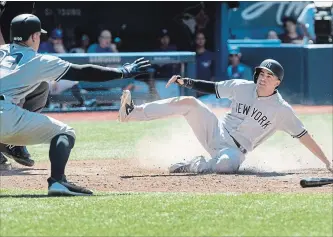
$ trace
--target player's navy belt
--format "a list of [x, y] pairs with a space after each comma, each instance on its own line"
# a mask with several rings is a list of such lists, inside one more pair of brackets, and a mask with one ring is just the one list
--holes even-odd
[[226, 130], [230, 136], [233, 140], [236, 145], [244, 155], [247, 154], [247, 150], [232, 136], [227, 129]]
[[247, 151], [234, 137], [230, 135], [236, 145], [244, 155], [245, 153], [246, 155]]

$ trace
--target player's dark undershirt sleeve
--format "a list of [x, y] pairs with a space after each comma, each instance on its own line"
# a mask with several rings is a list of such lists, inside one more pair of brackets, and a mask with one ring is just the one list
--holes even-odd
[[68, 68], [67, 72], [61, 77], [67, 80], [74, 81], [78, 81], [99, 82], [103, 82], [112, 80], [116, 79], [120, 79], [124, 76], [123, 75], [122, 71], [118, 68], [112, 68], [104, 67], [96, 65], [88, 64], [83, 65], [71, 64], [69, 70]]
[[216, 92], [216, 83], [211, 81], [198, 80], [186, 78], [184, 78], [184, 87], [195, 90], [201, 92], [211, 94], [215, 94]]

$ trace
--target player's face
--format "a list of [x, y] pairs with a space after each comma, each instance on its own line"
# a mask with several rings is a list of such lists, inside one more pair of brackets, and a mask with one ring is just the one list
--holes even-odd
[[105, 48], [110, 46], [111, 42], [112, 36], [110, 31], [105, 30], [105, 31], [102, 32], [99, 38], [99, 43], [102, 48]]
[[38, 50], [40, 43], [40, 39], [41, 33], [39, 32], [35, 32], [37, 33], [32, 34], [31, 38], [32, 40], [32, 48], [36, 51]]
[[229, 54], [229, 59], [231, 64], [235, 66], [239, 64], [240, 62], [240, 55], [238, 54]]
[[263, 68], [259, 74], [257, 82], [258, 89], [259, 88], [267, 90], [271, 90], [274, 91], [274, 90], [280, 83], [279, 79], [269, 71]]
[[196, 38], [196, 42], [197, 46], [205, 47], [203, 46], [205, 46], [205, 42], [206, 40], [204, 35], [200, 33], [198, 34], [197, 34]]
[[63, 42], [62, 38], [56, 38], [52, 40], [53, 44], [56, 45], [63, 44]]
[[81, 42], [83, 47], [88, 47], [90, 42], [90, 38], [89, 40], [88, 36], [85, 36], [83, 37]]
[[170, 42], [170, 37], [168, 36], [163, 36], [161, 39], [161, 44], [164, 46], [168, 46]]
[[288, 33], [294, 33], [296, 30], [296, 26], [293, 22], [289, 21], [287, 21], [285, 25], [285, 27]]

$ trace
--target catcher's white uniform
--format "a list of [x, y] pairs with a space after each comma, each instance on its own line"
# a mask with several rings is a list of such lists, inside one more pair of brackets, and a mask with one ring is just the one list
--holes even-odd
[[36, 89], [43, 81], [47, 82], [58, 81], [68, 70], [71, 64], [55, 56], [40, 54], [36, 53], [32, 48], [19, 45], [14, 43], [0, 46], [0, 138], [1, 143], [16, 145], [28, 145], [45, 143], [49, 143], [52, 138], [59, 134], [68, 134], [75, 138], [75, 133], [73, 129], [67, 125], [61, 122], [41, 114], [28, 111], [17, 106], [25, 97]]
[[59, 81], [55, 81], [49, 82], [49, 86], [50, 94], [53, 95], [58, 95], [71, 88], [79, 83], [78, 81], [74, 81], [64, 80], [63, 79]]

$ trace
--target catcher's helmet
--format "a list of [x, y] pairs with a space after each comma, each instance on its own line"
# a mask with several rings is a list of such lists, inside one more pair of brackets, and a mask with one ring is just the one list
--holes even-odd
[[266, 59], [259, 65], [261, 66], [256, 67], [255, 70], [253, 77], [254, 82], [257, 83], [258, 76], [262, 69], [265, 69], [269, 71], [275, 75], [281, 81], [283, 80], [284, 74], [284, 70], [280, 63], [275, 60], [271, 59]]
[[38, 17], [34, 15], [30, 14], [22, 14], [17, 16], [11, 21], [10, 30], [10, 41], [20, 42], [28, 40], [29, 38], [33, 33], [40, 32], [45, 35], [47, 32], [41, 28], [41, 23]]

